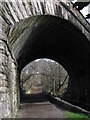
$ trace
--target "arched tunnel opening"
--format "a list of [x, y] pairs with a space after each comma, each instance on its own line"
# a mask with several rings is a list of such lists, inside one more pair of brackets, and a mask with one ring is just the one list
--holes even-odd
[[21, 98], [21, 102], [41, 102], [46, 99], [41, 99], [43, 98], [39, 96], [41, 95], [42, 96], [50, 94], [49, 95], [57, 96], [61, 98], [66, 91], [68, 86], [68, 82], [69, 76], [65, 69], [58, 63], [54, 61], [49, 59], [43, 58], [44, 59], [39, 59], [35, 60], [30, 63], [25, 67], [23, 69], [21, 72], [20, 82], [22, 93], [20, 94], [22, 94]]
[[[90, 72], [89, 70], [90, 66], [89, 65], [90, 56], [90, 51], [89, 42], [82, 32], [75, 26], [70, 22], [59, 17], [47, 15], [43, 16], [35, 16], [31, 17], [24, 22], [30, 21], [30, 25], [29, 29], [26, 29], [25, 33], [18, 39], [17, 40], [15, 43], [11, 42], [11, 46], [13, 50], [14, 55], [16, 59], [17, 60], [19, 73], [21, 72], [21, 71], [27, 64], [36, 59], [42, 58], [46, 58], [51, 59], [57, 62], [63, 66], [68, 73], [69, 77], [69, 80], [68, 89], [64, 96], [63, 95], [63, 99], [74, 104], [78, 105], [83, 108], [88, 109], [90, 109], [90, 105], [89, 104], [90, 100], [89, 93], [90, 95], [90, 90], [89, 86], [90, 80], [89, 81], [90, 76]], [[21, 26], [25, 24], [20, 25]]]
[[[7, 118], [11, 117], [11, 118], [15, 117], [21, 104], [20, 103], [24, 97], [28, 100], [27, 96], [30, 94], [33, 97], [41, 95], [41, 93], [46, 93], [54, 97], [56, 96], [61, 98], [63, 100], [68, 102], [65, 103], [71, 103], [75, 105], [71, 105], [77, 107], [77, 106], [81, 107], [79, 110], [89, 113], [90, 109], [90, 33], [90, 27], [84, 16], [78, 11], [70, 1], [66, 0], [49, 0], [51, 1], [45, 0], [40, 1], [38, 0], [23, 1], [13, 0], [16, 2], [12, 2], [8, 0], [5, 2], [0, 2], [1, 9], [0, 20], [1, 18], [0, 25], [1, 25], [0, 30], [0, 71], [0, 118]], [[51, 71], [48, 71], [48, 77], [44, 77], [46, 70], [40, 76], [37, 71], [36, 75], [30, 74], [28, 70], [24, 72], [24, 67], [33, 61], [35, 64], [35, 60], [39, 59], [42, 58], [47, 58], [48, 64], [51, 59], [55, 61], [51, 61], [53, 68]], [[41, 113], [39, 104], [33, 111], [31, 103], [29, 107], [26, 103], [27, 111], [26, 117], [28, 115], [28, 117], [34, 117], [35, 110], [39, 111], [39, 115], [43, 116], [42, 115], [45, 111], [42, 107], [42, 114]], [[57, 63], [64, 68], [67, 72], [66, 77], [60, 80], [60, 75], [58, 72], [59, 67], [55, 67]], [[62, 110], [57, 114], [55, 108], [53, 112], [53, 106], [52, 108], [52, 113], [50, 117], [54, 116], [56, 114], [61, 117]], [[45, 67], [50, 69], [50, 63], [49, 68], [46, 62]], [[48, 105], [52, 106], [51, 104], [47, 102], [47, 107], [48, 109]], [[54, 69], [55, 73], [55, 76], [52, 75]], [[46, 112], [43, 117], [47, 114], [47, 108]], [[34, 102], [34, 98], [30, 101]], [[44, 103], [44, 108], [46, 105], [46, 103]], [[56, 79], [57, 74], [58, 73], [58, 77]], [[26, 79], [22, 78], [26, 76]], [[61, 118], [64, 118], [63, 114]], [[51, 108], [50, 106], [48, 112]]]

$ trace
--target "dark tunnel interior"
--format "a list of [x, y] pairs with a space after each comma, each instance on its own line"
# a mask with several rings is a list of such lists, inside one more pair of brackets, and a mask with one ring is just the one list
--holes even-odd
[[[21, 50], [14, 52], [15, 54], [15, 55], [17, 59], [20, 71], [30, 62], [36, 59], [41, 58], [49, 58], [54, 60], [58, 62], [64, 66], [66, 70], [67, 70], [69, 74], [73, 74], [70, 72], [74, 71], [76, 72], [81, 70], [82, 71], [87, 70], [89, 57], [90, 52], [89, 43], [85, 36], [83, 35], [81, 31], [80, 31], [73, 25], [70, 22], [60, 18], [51, 16], [38, 16], [34, 24], [30, 29], [31, 30], [27, 31], [23, 37], [20, 41], [21, 43], [24, 38], [25, 44], [19, 49]], [[20, 46], [20, 44], [17, 44], [14, 49], [14, 51], [17, 47], [18, 46]], [[28, 39], [25, 39], [27, 35], [29, 35]]]
[[[78, 101], [82, 102], [81, 107], [85, 106], [85, 101], [87, 101], [90, 99], [85, 97], [87, 96], [85, 91], [87, 91], [87, 94], [89, 94], [90, 92], [88, 83], [90, 83], [89, 78], [89, 68], [90, 52], [90, 48], [89, 46], [90, 44], [86, 37], [82, 34], [82, 32], [71, 23], [70, 22], [59, 17], [47, 16], [39, 16], [35, 17], [34, 15], [33, 19], [35, 19], [34, 23], [29, 30], [26, 31], [26, 32], [15, 46], [13, 50], [18, 63], [18, 68], [20, 72], [27, 64], [36, 59], [42, 58], [46, 58], [51, 59], [59, 63], [65, 68], [68, 73], [70, 77], [68, 92], [67, 96], [64, 98], [67, 99], [69, 101], [75, 101], [75, 104], [77, 100]], [[19, 45], [23, 42], [22, 46]], [[79, 95], [78, 92], [78, 91], [81, 91]], [[86, 80], [86, 82], [84, 85], [84, 81]], [[19, 47], [19, 50], [16, 49]], [[80, 104], [80, 103], [76, 103], [78, 104]]]

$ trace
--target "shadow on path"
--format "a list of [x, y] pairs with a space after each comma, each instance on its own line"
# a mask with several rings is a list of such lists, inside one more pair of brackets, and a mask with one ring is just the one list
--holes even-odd
[[63, 113], [65, 112], [61, 109], [56, 108], [56, 106], [55, 106], [49, 102], [45, 95], [44, 95], [41, 93], [36, 93], [38, 94], [34, 94], [26, 95], [22, 98], [21, 107], [19, 110], [17, 117], [18, 118], [65, 118]]
[[21, 103], [33, 103], [42, 102], [49, 101], [45, 98], [47, 97], [42, 93], [37, 93], [35, 94], [28, 94], [23, 96], [21, 100]]

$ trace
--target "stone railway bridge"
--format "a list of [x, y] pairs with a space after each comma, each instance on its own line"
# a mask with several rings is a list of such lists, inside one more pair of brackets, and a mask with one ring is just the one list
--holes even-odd
[[30, 62], [38, 58], [47, 58], [52, 59], [60, 63], [67, 71], [70, 77], [68, 89], [66, 93], [62, 98], [70, 102], [78, 104], [82, 107], [90, 110], [90, 26], [89, 24], [82, 15], [76, 8], [73, 8], [73, 4], [67, 0], [25, 0], [13, 0], [11, 3], [11, 0], [4, 0], [0, 2], [0, 118], [7, 117], [15, 117], [20, 103], [20, 84], [19, 86], [20, 81], [19, 79], [21, 70]]

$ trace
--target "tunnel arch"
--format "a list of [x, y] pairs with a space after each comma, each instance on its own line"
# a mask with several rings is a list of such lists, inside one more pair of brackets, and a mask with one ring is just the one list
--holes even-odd
[[[66, 70], [70, 68], [66, 67], [65, 60], [66, 58], [68, 62], [70, 60], [70, 56], [73, 56], [76, 61], [78, 63], [79, 61], [80, 65], [82, 61], [86, 61], [85, 62], [83, 65], [86, 65], [83, 68], [86, 70], [87, 65], [85, 64], [86, 63], [88, 63], [88, 56], [90, 53], [89, 42], [85, 36], [79, 30], [79, 29], [68, 21], [63, 19], [59, 17], [44, 15], [46, 16], [34, 16], [29, 18], [28, 20], [31, 22], [30, 27], [29, 29], [26, 29], [25, 33], [19, 38], [15, 41], [11, 41], [10, 45], [9, 45], [12, 50], [17, 61], [19, 66], [20, 71], [22, 70], [25, 65], [34, 60], [42, 57], [47, 58], [53, 59], [61, 64], [65, 66]], [[59, 53], [60, 51], [61, 55], [59, 59], [56, 59], [59, 57]], [[43, 54], [39, 52], [43, 50]], [[81, 59], [81, 61], [76, 60], [77, 59]], [[34, 56], [33, 55], [34, 52], [36, 52]], [[68, 64], [72, 63], [70, 62], [66, 63]], [[80, 67], [81, 67], [80, 69], [82, 69], [82, 64]], [[64, 65], [63, 63], [62, 61], [64, 61]], [[64, 59], [62, 58], [67, 57]], [[73, 54], [71, 53], [72, 51], [73, 53]], [[28, 55], [28, 57], [25, 56]], [[74, 60], [72, 61], [73, 63], [74, 61]], [[78, 69], [76, 68], [75, 68], [76, 70]], [[22, 26], [23, 22], [21, 25]], [[50, 44], [51, 41], [51, 46]], [[77, 51], [77, 56], [76, 54]], [[60, 61], [58, 60], [61, 59]], [[69, 70], [68, 72], [70, 73]], [[38, 52], [37, 50], [38, 48]], [[51, 54], [50, 52], [51, 50]], [[27, 23], [27, 20], [26, 21]], [[32, 54], [29, 54], [30, 53]], [[70, 55], [71, 54], [73, 55]]]
[[[12, 42], [10, 46], [13, 51], [13, 52], [18, 64], [18, 68], [19, 72], [23, 69], [23, 67], [32, 61], [39, 58], [47, 58], [52, 59], [56, 61], [62, 65], [66, 70], [68, 73], [70, 77], [68, 89], [67, 94], [62, 98], [69, 101], [71, 101], [69, 102], [80, 104], [78, 101], [82, 102], [80, 107], [87, 106], [89, 105], [83, 105], [85, 104], [84, 101], [88, 101], [88, 99], [86, 97], [86, 92], [87, 90], [89, 94], [89, 84], [88, 86], [89, 80], [89, 74], [88, 67], [90, 51], [89, 42], [88, 40], [82, 32], [75, 26], [68, 21], [63, 19], [62, 18], [48, 15], [44, 15], [46, 16], [34, 16], [29, 18], [29, 20], [33, 21], [33, 24], [30, 24], [30, 26], [28, 30], [18, 39], [14, 42]], [[86, 84], [84, 84], [84, 81], [86, 81]], [[77, 92], [80, 91], [80, 93]], [[84, 95], [84, 99], [83, 97]]]
[[[14, 3], [9, 0], [8, 1], [8, 2], [5, 0], [5, 2], [0, 2], [1, 9], [0, 10], [1, 14], [0, 15], [0, 20], [1, 18], [0, 25], [1, 23], [0, 32], [1, 37], [0, 40], [0, 53], [1, 57], [0, 62], [1, 68], [1, 85], [0, 89], [6, 92], [4, 93], [8, 96], [8, 100], [6, 97], [5, 104], [1, 100], [1, 105], [3, 108], [2, 117], [6, 117], [15, 116], [17, 109], [19, 105], [19, 90], [18, 86], [17, 75], [18, 72], [20, 73], [24, 66], [30, 62], [31, 61], [38, 58], [45, 57], [52, 59], [53, 59], [61, 64], [68, 72], [70, 76], [69, 86], [67, 94], [65, 98], [69, 101], [79, 103], [77, 104], [82, 106], [80, 107], [85, 107], [85, 108], [90, 110], [90, 62], [90, 25], [80, 13], [78, 10], [73, 8], [73, 4], [70, 3], [72, 2], [66, 2], [66, 0], [63, 2], [58, 1], [60, 0], [51, 0], [50, 4], [48, 4], [48, 0], [41, 0], [46, 2], [39, 3], [41, 2], [40, 1], [30, 0], [33, 3], [25, 3], [21, 1], [21, 5], [19, 0], [16, 0], [18, 1], [18, 5], [17, 7], [16, 1]], [[4, 109], [4, 105], [8, 105], [6, 109]], [[43, 7], [45, 11], [43, 11], [42, 13]], [[49, 28], [52, 28], [50, 32]], [[7, 92], [9, 89], [9, 95]], [[28, 5], [30, 7], [25, 7]], [[22, 7], [23, 9], [25, 11], [22, 11]], [[62, 34], [59, 34], [59, 30], [60, 32]], [[17, 68], [18, 66], [18, 71], [17, 73]], [[14, 99], [9, 99], [9, 98], [13, 98]], [[37, 5], [37, 9], [35, 9], [36, 7]], [[45, 22], [47, 23], [49, 24], [45, 24]], [[4, 82], [6, 83], [2, 84]], [[7, 84], [7, 86], [4, 85]], [[44, 25], [44, 30], [43, 28]], [[58, 38], [63, 38], [61, 39]]]

